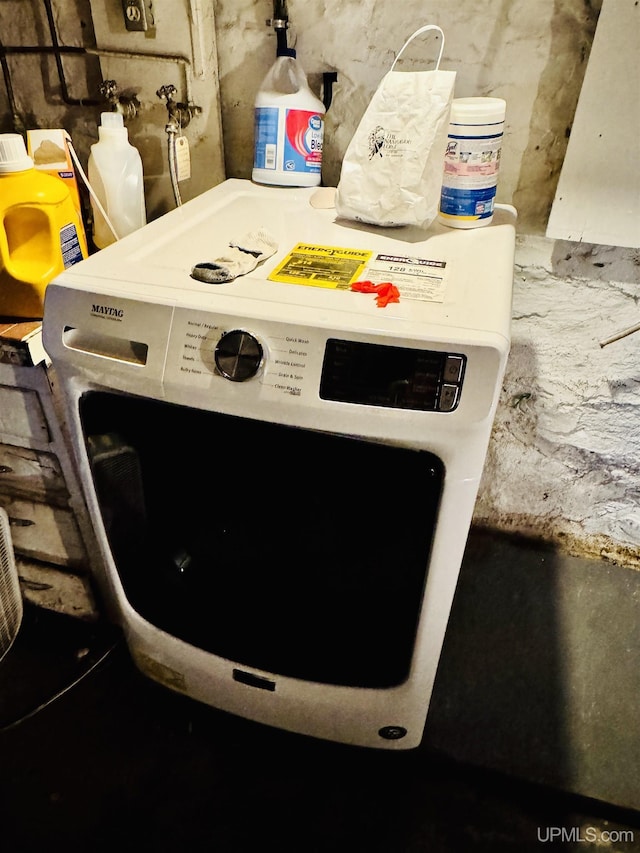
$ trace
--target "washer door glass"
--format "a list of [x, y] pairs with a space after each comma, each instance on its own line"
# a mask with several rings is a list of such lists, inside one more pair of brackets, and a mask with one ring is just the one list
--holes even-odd
[[444, 475], [443, 463], [430, 453], [115, 394], [90, 392], [80, 399], [80, 412], [97, 495], [116, 567], [129, 602], [140, 615], [158, 628], [195, 646], [250, 668], [322, 683], [378, 688], [396, 686], [408, 678]]

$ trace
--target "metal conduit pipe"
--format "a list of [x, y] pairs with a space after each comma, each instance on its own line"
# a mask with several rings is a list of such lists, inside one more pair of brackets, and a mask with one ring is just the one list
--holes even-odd
[[21, 120], [18, 112], [14, 94], [10, 72], [4, 51], [0, 41], [0, 65], [2, 68], [3, 77], [12, 118], [12, 123], [15, 130], [22, 129], [23, 124]]
[[72, 47], [36, 46], [5, 46], [0, 43], [0, 63], [2, 67], [6, 92], [15, 116], [17, 111], [10, 72], [6, 57], [13, 55], [26, 55], [30, 54], [47, 55], [53, 55], [56, 60], [56, 64], [63, 102], [70, 106], [96, 106], [100, 104], [99, 100], [87, 98], [74, 98], [70, 97], [61, 60], [61, 54], [84, 55], [87, 51], [83, 48]]
[[141, 52], [130, 52], [110, 49], [90, 48], [85, 48], [84, 51], [88, 54], [100, 57], [127, 59], [142, 59], [167, 62], [179, 64], [183, 67], [185, 79], [185, 88], [188, 104], [192, 105], [192, 90], [190, 69], [191, 65], [190, 59], [182, 55], [160, 54]]
[[62, 48], [59, 43], [51, 1], [52, 0], [44, 0], [44, 5], [48, 22], [50, 36], [53, 48], [52, 52], [55, 58], [59, 81], [61, 86], [63, 99], [66, 104], [83, 106], [90, 105], [97, 105], [100, 101], [93, 100], [89, 101], [85, 99], [75, 99], [70, 97], [66, 81], [62, 59], [62, 53], [84, 53], [84, 48]]
[[277, 42], [277, 53], [280, 54], [287, 46], [288, 13], [286, 0], [274, 0], [273, 5], [273, 17], [266, 22], [268, 26], [271, 26], [275, 30]]

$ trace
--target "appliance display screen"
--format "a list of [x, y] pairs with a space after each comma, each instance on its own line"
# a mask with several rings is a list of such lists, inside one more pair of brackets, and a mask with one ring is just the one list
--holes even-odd
[[320, 388], [320, 398], [327, 400], [392, 408], [447, 412], [453, 411], [459, 403], [467, 357], [461, 354], [333, 339], [328, 339], [326, 346]]

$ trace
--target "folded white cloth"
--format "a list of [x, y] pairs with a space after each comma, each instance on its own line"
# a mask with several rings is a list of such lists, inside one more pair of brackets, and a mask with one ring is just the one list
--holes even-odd
[[191, 269], [191, 276], [196, 279], [208, 283], [221, 283], [228, 282], [251, 271], [260, 263], [275, 253], [278, 249], [278, 245], [274, 237], [263, 227], [246, 234], [238, 240], [230, 240], [229, 249], [213, 261], [198, 263]]

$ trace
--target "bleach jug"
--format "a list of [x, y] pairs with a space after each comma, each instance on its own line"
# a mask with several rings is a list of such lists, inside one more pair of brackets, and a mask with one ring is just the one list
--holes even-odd
[[91, 201], [93, 216], [93, 240], [96, 247], [102, 249], [133, 232], [146, 224], [142, 161], [139, 152], [128, 140], [128, 133], [120, 113], [101, 113], [101, 123], [98, 129], [99, 140], [91, 146], [88, 162], [88, 176], [89, 182], [111, 224], [111, 228], [92, 196]]
[[0, 315], [7, 317], [41, 319], [43, 315], [45, 289], [49, 282], [66, 268], [87, 257], [88, 253], [84, 227], [69, 190], [61, 179], [37, 170], [27, 152], [23, 137], [18, 134], [0, 134]]
[[275, 62], [264, 79], [255, 99], [254, 112], [254, 165], [251, 178], [257, 183], [286, 186], [305, 187], [319, 186], [321, 179], [322, 155], [325, 106], [309, 88], [306, 75], [296, 59], [296, 50], [289, 48], [280, 48]]

